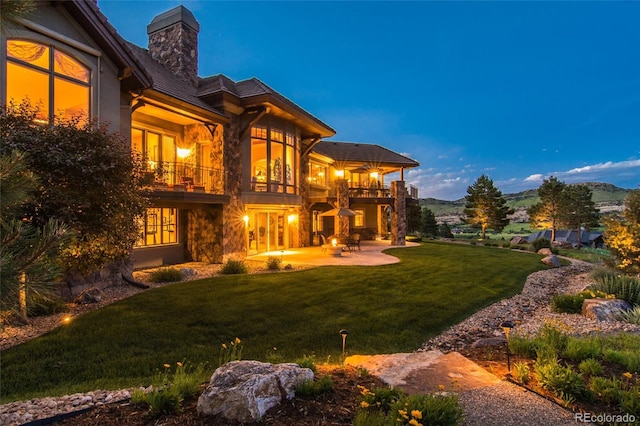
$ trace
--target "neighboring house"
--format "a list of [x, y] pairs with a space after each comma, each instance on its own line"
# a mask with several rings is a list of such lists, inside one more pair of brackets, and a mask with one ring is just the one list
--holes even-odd
[[[581, 247], [602, 248], [604, 245], [603, 233], [597, 232], [581, 231], [580, 236], [576, 230], [557, 230], [555, 236], [555, 242], [558, 244], [569, 244], [576, 249], [580, 243]], [[527, 239], [529, 243], [541, 238], [551, 240], [551, 230], [545, 230], [541, 231], [538, 231], [530, 235]]]
[[[402, 171], [419, 163], [375, 145], [319, 142], [336, 134], [333, 129], [256, 78], [236, 82], [223, 75], [198, 77], [198, 34], [200, 26], [191, 12], [181, 5], [155, 17], [147, 27], [149, 42], [146, 49], [124, 41], [91, 1], [74, 0], [65, 2], [39, 2], [35, 13], [2, 33], [1, 99], [8, 101], [26, 98], [43, 101], [49, 112], [79, 113], [111, 123], [111, 129], [129, 136], [133, 153], [144, 157], [156, 183], [149, 188], [152, 205], [140, 225], [140, 238], [132, 250], [135, 268], [192, 261], [221, 262], [230, 257], [241, 258], [249, 254], [305, 246], [313, 243], [314, 231], [325, 228], [316, 215], [334, 206], [349, 207], [362, 214], [347, 221], [343, 231], [371, 229], [370, 234], [386, 236], [387, 214], [391, 220], [393, 240], [402, 245], [406, 231], [405, 201], [407, 197]], [[400, 171], [400, 180], [385, 185], [384, 175]], [[325, 168], [326, 180], [320, 184], [318, 167]], [[335, 179], [335, 172], [343, 173], [344, 179]], [[40, 52], [48, 54], [46, 61]]]

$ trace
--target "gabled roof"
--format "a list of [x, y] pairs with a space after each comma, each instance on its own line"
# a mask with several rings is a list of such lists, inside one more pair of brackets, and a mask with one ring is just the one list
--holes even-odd
[[236, 82], [222, 74], [200, 79], [199, 88], [197, 94], [200, 98], [209, 100], [228, 95], [232, 96], [235, 103], [244, 108], [250, 108], [260, 106], [269, 105], [280, 109], [294, 120], [299, 120], [299, 124], [305, 127], [314, 129], [319, 137], [329, 137], [335, 135], [335, 130], [260, 80], [254, 77], [249, 79]]
[[114, 62], [122, 71], [121, 77], [124, 90], [136, 90], [150, 86], [151, 81], [148, 74], [135, 56], [131, 51], [126, 41], [120, 36], [116, 30], [102, 13], [94, 1], [78, 0], [60, 2], [73, 17], [101, 48]]
[[322, 141], [313, 147], [312, 151], [327, 157], [331, 158], [337, 162], [349, 164], [350, 163], [356, 164], [358, 163], [367, 164], [371, 166], [392, 166], [404, 168], [410, 168], [419, 166], [418, 162], [379, 145], [373, 144], [354, 143], [346, 142]]
[[147, 49], [142, 48], [131, 43], [127, 44], [151, 77], [151, 88], [170, 97], [177, 99], [195, 107], [205, 110], [220, 117], [224, 117], [224, 114], [218, 110], [197, 97], [197, 89], [188, 83], [177, 77], [168, 69], [154, 60]]

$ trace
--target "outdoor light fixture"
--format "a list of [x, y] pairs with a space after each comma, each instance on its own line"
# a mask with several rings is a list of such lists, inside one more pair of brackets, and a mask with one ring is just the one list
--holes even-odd
[[348, 334], [349, 334], [348, 330], [344, 329], [341, 329], [339, 332], [342, 338], [342, 354], [344, 359], [345, 354], [346, 340]]
[[244, 220], [245, 225], [248, 225], [249, 220], [249, 216], [245, 214], [243, 217], [243, 222]]
[[335, 176], [340, 178], [344, 177], [344, 170], [342, 169], [338, 170], [335, 171]]
[[182, 159], [183, 159], [191, 155], [191, 149], [189, 148], [177, 148], [177, 156]]
[[506, 340], [506, 344], [507, 366], [507, 372], [509, 375], [510, 371], [510, 358], [509, 339], [509, 335], [511, 330], [514, 326], [512, 322], [508, 321], [506, 321], [500, 324], [504, 332]]
[[72, 318], [70, 315], [66, 315], [68, 316], [63, 317], [62, 322], [65, 324], [67, 324], [71, 322]]

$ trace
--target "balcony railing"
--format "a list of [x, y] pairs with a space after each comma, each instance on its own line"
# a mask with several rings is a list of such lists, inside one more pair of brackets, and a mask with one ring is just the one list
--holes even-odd
[[349, 188], [349, 198], [387, 198], [391, 197], [390, 192], [390, 188], [386, 187], [372, 188], [357, 187], [353, 188]]
[[198, 192], [220, 194], [224, 193], [225, 172], [223, 170], [206, 167], [192, 165], [179, 162], [153, 162], [147, 171], [153, 174], [153, 190]]
[[419, 198], [418, 189], [418, 188], [413, 185], [409, 185], [409, 194], [410, 198], [418, 200], [417, 199]]

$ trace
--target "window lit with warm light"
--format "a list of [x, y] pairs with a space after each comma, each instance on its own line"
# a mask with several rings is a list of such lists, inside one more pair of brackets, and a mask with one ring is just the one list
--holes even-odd
[[29, 41], [12, 39], [7, 41], [7, 67], [6, 71], [7, 85], [6, 102], [20, 103], [25, 100], [29, 101], [32, 106], [39, 108], [40, 119], [50, 122], [56, 118], [68, 119], [73, 118], [80, 118], [81, 123], [87, 122], [90, 112], [90, 97], [91, 87], [90, 70], [79, 61], [54, 47]]
[[140, 234], [135, 246], [138, 247], [172, 244], [177, 243], [178, 235], [177, 222], [177, 210], [173, 208], [151, 208], [147, 210], [145, 217], [139, 223]]
[[296, 133], [265, 126], [253, 126], [251, 130], [251, 190], [259, 192], [283, 192], [297, 195], [299, 186], [300, 140]]
[[327, 186], [327, 166], [316, 162], [310, 161], [309, 166], [308, 180], [311, 184], [323, 186]]
[[354, 227], [363, 227], [365, 226], [364, 217], [364, 210], [360, 209], [353, 209], [356, 214], [354, 217]]

